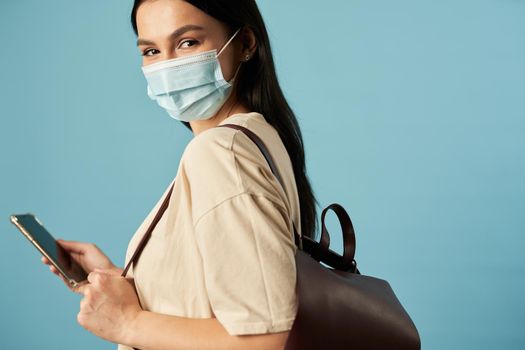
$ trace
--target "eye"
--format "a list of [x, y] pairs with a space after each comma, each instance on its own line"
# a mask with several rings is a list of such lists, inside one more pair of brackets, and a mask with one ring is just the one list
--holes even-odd
[[[198, 41], [190, 39], [189, 40], [185, 40], [180, 43], [179, 47], [183, 47], [183, 45], [189, 43], [194, 43], [192, 44], [198, 43]], [[192, 46], [194, 45], [189, 45], [191, 46], [185, 46], [185, 48], [187, 48]]]
[[152, 48], [148, 49], [147, 49], [142, 52], [142, 56], [152, 56], [156, 51], [158, 54], [158, 50], [154, 49], [150, 49]]

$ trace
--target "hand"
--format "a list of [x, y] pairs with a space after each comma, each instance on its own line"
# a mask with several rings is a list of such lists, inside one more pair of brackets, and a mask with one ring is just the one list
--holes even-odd
[[[57, 242], [65, 251], [69, 253], [74, 260], [88, 273], [92, 271], [96, 268], [110, 269], [111, 270], [122, 273], [123, 270], [114, 265], [108, 257], [93, 243], [88, 243], [58, 239]], [[70, 290], [74, 291], [74, 290], [69, 283], [58, 271], [50, 261], [45, 256], [41, 256], [41, 260], [44, 264], [49, 265], [49, 269], [56, 275], [59, 276]]]
[[80, 325], [97, 336], [115, 343], [126, 344], [129, 337], [128, 332], [135, 320], [142, 310], [134, 285], [133, 278], [123, 277], [115, 269], [96, 269], [88, 274], [88, 283], [84, 283], [76, 287], [75, 292], [85, 295], [80, 304], [80, 311], [77, 316], [77, 320]]

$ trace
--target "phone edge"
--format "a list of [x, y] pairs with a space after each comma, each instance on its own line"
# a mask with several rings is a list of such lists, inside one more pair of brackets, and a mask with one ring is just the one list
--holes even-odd
[[[74, 288], [78, 286], [79, 282], [69, 277], [55, 262], [45, 251], [32, 237], [18, 221], [16, 215], [32, 215], [39, 224], [44, 227], [40, 220], [32, 213], [28, 213], [24, 214], [10, 214], [10, 220], [34, 246], [38, 249], [40, 253], [44, 255], [53, 265], [68, 281], [70, 285]], [[52, 236], [55, 240], [56, 241], [55, 237]]]

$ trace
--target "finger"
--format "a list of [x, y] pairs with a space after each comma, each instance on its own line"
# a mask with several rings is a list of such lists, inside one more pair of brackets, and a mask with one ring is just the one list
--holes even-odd
[[73, 288], [67, 279], [60, 273], [56, 270], [54, 270], [58, 272], [55, 272], [55, 273], [72, 292], [73, 290]]
[[57, 269], [48, 259], [43, 256], [42, 255], [42, 259], [41, 259], [44, 264], [48, 265], [49, 268], [51, 272], [58, 275], [59, 273]]
[[120, 275], [120, 272], [115, 270], [116, 269], [100, 268], [94, 268], [93, 272], [97, 272], [110, 275]]
[[86, 243], [75, 241], [59, 239], [57, 239], [57, 243], [59, 244], [68, 251], [76, 253], [81, 254], [85, 253], [85, 245]]
[[50, 270], [61, 279], [62, 279], [62, 281], [68, 285], [69, 285], [69, 283], [65, 277], [55, 268], [53, 267], [52, 269], [50, 266]]
[[84, 295], [86, 290], [88, 287], [89, 283], [87, 282], [83, 282], [74, 287], [69, 288], [72, 289], [75, 293]]
[[85, 289], [84, 285], [77, 285], [76, 287], [72, 287], [72, 289], [75, 293], [84, 295], [84, 287]]

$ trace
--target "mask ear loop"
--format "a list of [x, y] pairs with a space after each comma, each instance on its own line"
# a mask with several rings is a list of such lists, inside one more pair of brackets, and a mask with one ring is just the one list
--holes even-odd
[[243, 62], [241, 61], [238, 66], [234, 75], [231, 80], [227, 83], [233, 83], [231, 82], [235, 81], [236, 78], [241, 66]]
[[[243, 27], [239, 27], [237, 30], [224, 46], [221, 49], [217, 55], [217, 58], [222, 52], [236, 36], [238, 33], [242, 28]], [[229, 83], [233, 82], [236, 78], [241, 66], [243, 62], [241, 61], [235, 73], [233, 78], [228, 81], [228, 83]]]
[[229, 44], [235, 37], [240, 30], [241, 28], [242, 27], [238, 28], [236, 32], [234, 34], [228, 41], [221, 49], [217, 55], [217, 58], [222, 52]]

